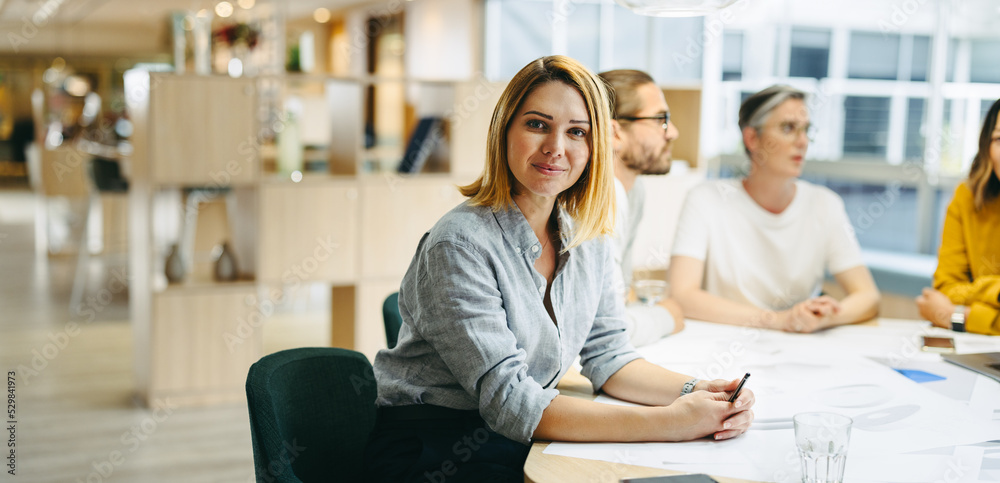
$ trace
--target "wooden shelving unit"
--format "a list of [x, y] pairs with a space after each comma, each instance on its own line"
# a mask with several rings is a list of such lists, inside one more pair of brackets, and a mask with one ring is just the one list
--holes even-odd
[[[129, 227], [130, 289], [135, 358], [135, 374], [141, 399], [149, 404], [166, 399], [183, 406], [241, 400], [247, 368], [262, 355], [260, 331], [241, 332], [238, 327], [257, 310], [253, 302], [257, 292], [256, 271], [254, 263], [241, 263], [241, 279], [230, 283], [211, 280], [209, 263], [196, 259], [185, 282], [168, 286], [161, 272], [168, 243], [181, 241], [167, 234], [190, 217], [199, 218], [194, 225], [204, 231], [214, 223], [222, 226], [220, 232], [231, 232], [238, 259], [254, 260], [244, 255], [255, 252], [256, 240], [243, 234], [254, 231], [256, 186], [260, 175], [260, 162], [255, 150], [245, 149], [256, 130], [256, 87], [253, 80], [190, 76], [130, 71], [125, 76], [129, 114], [135, 125], [134, 155], [128, 160], [131, 172]], [[195, 204], [195, 213], [187, 212], [182, 202], [171, 206], [170, 200], [183, 200], [193, 189], [210, 190], [213, 195], [205, 197], [207, 204]], [[229, 217], [219, 207], [218, 200], [230, 197], [240, 201]], [[201, 208], [216, 218], [212, 222], [197, 212]]]
[[[324, 101], [331, 130], [326, 172], [305, 171], [299, 181], [265, 170], [268, 149], [261, 148], [258, 98], [265, 81], [271, 90], [276, 78], [238, 79], [133, 71], [125, 74], [128, 109], [135, 127], [130, 196], [130, 286], [137, 386], [145, 402], [168, 398], [180, 404], [205, 404], [242, 399], [247, 368], [262, 355], [260, 323], [262, 300], [295, 284], [320, 282], [331, 286], [331, 341], [315, 341], [362, 351], [371, 359], [385, 343], [381, 314], [382, 300], [397, 289], [421, 236], [445, 213], [463, 200], [455, 185], [471, 182], [481, 172], [488, 121], [503, 85], [391, 79], [306, 78], [322, 87], [309, 90], [310, 99]], [[431, 174], [401, 175], [389, 169], [391, 162], [371, 162], [372, 157], [400, 155], [410, 132], [396, 133], [403, 146], [365, 146], [366, 124], [371, 124], [371, 112], [366, 113], [366, 95], [386, 84], [402, 87], [398, 106], [376, 106], [383, 116], [399, 115], [405, 129], [412, 129], [420, 116], [436, 115], [446, 119], [446, 160], [432, 167]], [[228, 233], [243, 277], [235, 282], [211, 281], [210, 260], [196, 254], [189, 280], [169, 286], [162, 274], [165, 254], [186, 222], [214, 243]], [[192, 212], [190, 198], [204, 192], [212, 194]], [[294, 84], [304, 80], [291, 75], [285, 81]]]

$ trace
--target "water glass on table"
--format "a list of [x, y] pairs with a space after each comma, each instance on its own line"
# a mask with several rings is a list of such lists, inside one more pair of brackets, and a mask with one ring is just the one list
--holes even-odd
[[634, 288], [635, 294], [639, 301], [644, 305], [650, 306], [655, 305], [666, 296], [668, 285], [666, 281], [651, 279], [639, 280], [634, 283]]
[[799, 413], [793, 417], [795, 438], [802, 468], [802, 481], [808, 483], [841, 483], [843, 479], [852, 423], [852, 419], [840, 414], [824, 412]]

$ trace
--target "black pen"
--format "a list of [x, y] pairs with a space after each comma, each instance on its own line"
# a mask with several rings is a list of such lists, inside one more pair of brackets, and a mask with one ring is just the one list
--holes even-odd
[[734, 403], [740, 393], [745, 383], [750, 376], [749, 372], [745, 374], [745, 375], [740, 382], [734, 393], [727, 402]]

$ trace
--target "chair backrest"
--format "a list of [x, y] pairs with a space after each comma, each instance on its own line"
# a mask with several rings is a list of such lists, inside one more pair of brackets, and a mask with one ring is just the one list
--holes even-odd
[[394, 292], [385, 299], [382, 310], [387, 343], [387, 347], [391, 349], [396, 345], [398, 339], [398, 335], [402, 322], [398, 304], [398, 292]]
[[128, 180], [122, 175], [119, 161], [100, 157], [94, 157], [91, 162], [91, 173], [95, 187], [102, 192], [127, 192], [128, 186]]
[[372, 366], [363, 354], [345, 349], [331, 348], [300, 348], [282, 351], [264, 357], [250, 367], [246, 384], [254, 457], [255, 473], [258, 482], [363, 481], [362, 462], [365, 445], [375, 423], [376, 386]]

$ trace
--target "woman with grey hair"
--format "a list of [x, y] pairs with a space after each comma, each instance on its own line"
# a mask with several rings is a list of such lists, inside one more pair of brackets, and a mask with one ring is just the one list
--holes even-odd
[[[750, 173], [743, 179], [711, 180], [691, 190], [684, 203], [672, 251], [670, 280], [674, 298], [680, 302], [687, 317], [700, 320], [797, 332], [812, 332], [833, 326], [870, 319], [877, 314], [880, 295], [869, 271], [863, 263], [856, 238], [840, 197], [830, 189], [799, 180], [811, 135], [811, 123], [803, 92], [788, 86], [775, 85], [750, 96], [742, 105], [738, 116], [745, 149], [750, 159]], [[847, 294], [841, 301], [820, 293], [825, 272], [831, 273]]]

